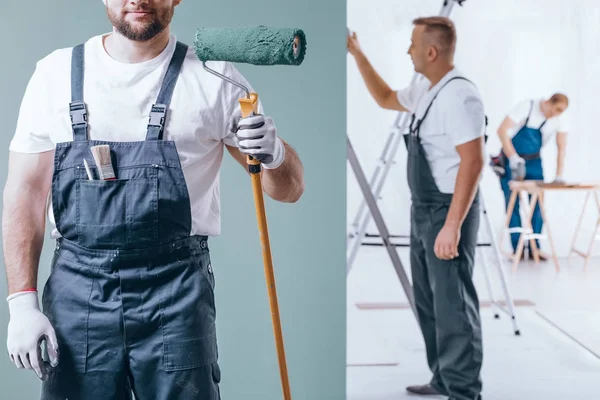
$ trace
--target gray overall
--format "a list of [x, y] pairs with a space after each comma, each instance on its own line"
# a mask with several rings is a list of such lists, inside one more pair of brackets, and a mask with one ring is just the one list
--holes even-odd
[[[405, 135], [408, 151], [407, 171], [412, 203], [411, 208], [410, 258], [414, 297], [420, 326], [425, 342], [428, 363], [433, 375], [430, 385], [453, 400], [478, 400], [482, 385], [479, 375], [482, 363], [482, 343], [478, 296], [472, 278], [480, 216], [478, 193], [461, 228], [461, 236], [458, 248], [459, 256], [452, 260], [439, 260], [434, 253], [434, 245], [438, 234], [444, 225], [452, 199], [452, 194], [441, 193], [436, 184], [419, 137], [420, 127], [436, 97], [434, 97], [421, 119], [414, 123], [415, 115], [411, 116], [410, 135]], [[466, 78], [452, 78], [446, 84], [455, 79]]]
[[[52, 184], [52, 203], [57, 228], [62, 236], [57, 242], [49, 277], [42, 296], [43, 309], [55, 329], [59, 345], [59, 363], [42, 387], [42, 400], [129, 400], [133, 391], [136, 399], [151, 400], [220, 400], [219, 387], [220, 378], [215, 325], [214, 282], [206, 236], [191, 236], [191, 214], [190, 201], [175, 142], [162, 140], [165, 117], [188, 47], [178, 42], [156, 102], [152, 107], [145, 140], [134, 142], [111, 142], [88, 140], [86, 107], [83, 98], [84, 48], [82, 44], [73, 48], [71, 117], [74, 136], [72, 142], [57, 143]], [[100, 181], [89, 149], [95, 144], [110, 144], [116, 180]], [[88, 180], [83, 163], [85, 158], [96, 180]]]

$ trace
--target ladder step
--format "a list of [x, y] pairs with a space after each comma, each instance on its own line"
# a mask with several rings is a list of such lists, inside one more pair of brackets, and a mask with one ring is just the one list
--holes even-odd
[[[383, 246], [385, 245], [381, 242], [362, 242], [362, 244], [360, 245], [367, 246]], [[409, 247], [411, 246], [407, 243], [391, 243], [393, 246], [398, 247]], [[492, 247], [492, 243], [479, 243], [478, 242], [477, 247]]]
[[[384, 244], [382, 243], [369, 243], [363, 242], [362, 245], [365, 246], [377, 246], [384, 247]], [[410, 247], [410, 245], [408, 244], [404, 244], [390, 243], [395, 247]]]
[[[407, 235], [396, 235], [390, 234], [389, 237], [392, 238], [408, 238], [411, 236]], [[373, 234], [367, 233], [366, 232], [365, 237], [374, 238], [379, 238], [382, 236], [379, 234]]]

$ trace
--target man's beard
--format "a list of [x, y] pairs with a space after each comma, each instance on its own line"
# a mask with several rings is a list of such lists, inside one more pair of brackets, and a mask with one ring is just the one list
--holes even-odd
[[[123, 13], [118, 15], [107, 9], [108, 16], [112, 24], [119, 33], [130, 40], [143, 42], [151, 39], [162, 32], [170, 23], [174, 12], [173, 8], [170, 9], [154, 10], [153, 19], [145, 22], [143, 26], [136, 26], [125, 19], [127, 14]], [[144, 9], [143, 11], [148, 11]]]

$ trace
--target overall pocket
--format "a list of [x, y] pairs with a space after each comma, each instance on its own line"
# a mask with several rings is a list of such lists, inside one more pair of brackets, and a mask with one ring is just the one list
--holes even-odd
[[83, 175], [77, 180], [76, 197], [78, 241], [82, 246], [116, 248], [156, 245], [158, 241], [158, 188], [157, 169], [152, 166], [119, 168], [119, 179], [113, 180], [87, 180]]
[[93, 287], [93, 280], [85, 269], [69, 260], [64, 259], [59, 255], [53, 260], [52, 272], [45, 284], [42, 296], [42, 309], [55, 331], [59, 348], [59, 363], [55, 371], [69, 371], [77, 373], [85, 373], [87, 369], [88, 335], [89, 303], [90, 294]]
[[164, 367], [166, 371], [174, 371], [205, 367], [217, 361], [218, 355], [216, 329], [216, 311], [212, 280], [208, 276], [207, 252], [192, 254], [186, 250], [181, 250], [181, 255], [174, 257], [163, 265], [154, 268], [153, 278], [161, 297], [161, 316], [163, 335]]

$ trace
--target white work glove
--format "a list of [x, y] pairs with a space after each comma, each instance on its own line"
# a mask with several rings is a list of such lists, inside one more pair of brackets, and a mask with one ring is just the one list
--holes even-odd
[[274, 169], [280, 166], [285, 158], [285, 149], [282, 141], [277, 135], [277, 130], [272, 119], [263, 115], [257, 114], [243, 119], [239, 116], [232, 118], [230, 125], [230, 132], [235, 134], [240, 151], [245, 154], [259, 160], [266, 169]]
[[561, 177], [563, 176], [557, 175], [555, 178], [553, 183], [560, 184], [564, 184], [565, 182], [565, 180]]
[[509, 165], [512, 173], [515, 179], [518, 180], [524, 179], [525, 175], [525, 160], [516, 153], [509, 157]]
[[40, 344], [45, 339], [51, 367], [56, 367], [58, 363], [58, 346], [55, 332], [49, 320], [40, 310], [37, 292], [19, 292], [11, 295], [7, 298], [10, 316], [8, 327], [7, 344], [8, 352], [12, 361], [18, 368], [33, 369], [41, 380], [46, 380], [48, 376], [47, 369], [49, 364], [43, 361]]

